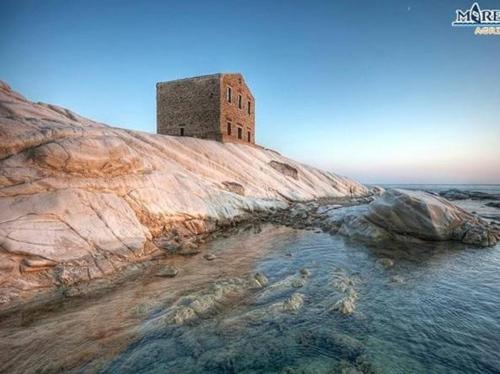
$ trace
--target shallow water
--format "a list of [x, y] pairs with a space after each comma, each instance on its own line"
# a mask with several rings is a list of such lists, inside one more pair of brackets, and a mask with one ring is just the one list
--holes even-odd
[[[156, 269], [104, 296], [85, 300], [70, 300], [54, 307], [52, 311], [16, 315], [0, 323], [0, 372], [22, 372], [70, 370], [78, 372], [129, 373], [205, 373], [262, 372], [319, 373], [338, 372], [355, 368], [361, 372], [404, 373], [491, 373], [500, 371], [500, 247], [477, 249], [457, 244], [394, 245], [382, 248], [370, 247], [327, 234], [266, 225], [260, 233], [251, 230], [208, 244], [204, 251], [217, 254], [215, 261], [207, 261], [201, 256], [171, 260], [181, 269], [177, 278], [154, 277]], [[227, 284], [228, 279], [246, 279], [256, 272], [264, 273], [269, 279], [268, 287], [240, 290], [216, 301], [213, 307], [182, 324], [176, 324], [168, 316], [194, 299], [213, 295], [214, 285]], [[336, 302], [347, 294], [341, 285], [347, 285], [356, 296], [354, 313], [346, 316], [331, 308]], [[282, 302], [295, 293], [303, 294], [303, 305], [296, 311], [285, 311]], [[292, 281], [302, 278], [299, 270], [305, 267], [310, 271], [301, 288], [292, 288]], [[380, 263], [383, 258], [393, 259], [394, 266], [387, 268]]]

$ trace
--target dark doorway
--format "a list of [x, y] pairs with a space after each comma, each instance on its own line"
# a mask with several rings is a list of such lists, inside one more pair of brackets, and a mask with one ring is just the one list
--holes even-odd
[[248, 130], [247, 137], [248, 142], [251, 142], [251, 134]]
[[227, 124], [227, 134], [230, 135], [231, 135], [231, 129], [232, 131], [231, 127], [231, 123], [229, 121]]
[[184, 132], [185, 129], [184, 128], [180, 128], [180, 136], [184, 136], [185, 133]]
[[242, 139], [242, 129], [240, 128], [238, 128], [238, 139]]

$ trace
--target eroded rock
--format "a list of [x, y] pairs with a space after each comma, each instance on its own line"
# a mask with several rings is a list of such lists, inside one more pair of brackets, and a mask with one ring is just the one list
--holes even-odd
[[240, 183], [228, 181], [221, 182], [227, 190], [233, 193], [243, 196], [245, 195], [245, 189]]
[[273, 160], [268, 164], [272, 167], [272, 168], [278, 171], [284, 175], [292, 178], [298, 180], [298, 170], [292, 166], [286, 163], [280, 162]]
[[339, 227], [338, 232], [346, 236], [367, 241], [382, 241], [397, 240], [408, 241], [421, 240], [440, 241], [453, 240], [484, 247], [495, 245], [500, 235], [499, 231], [494, 227], [479, 217], [467, 212], [441, 197], [426, 192], [394, 189], [386, 191], [381, 197], [371, 203], [367, 207], [361, 208], [336, 210], [331, 213], [329, 224], [333, 227]]
[[[198, 253], [197, 243], [189, 240], [236, 223], [245, 218], [260, 213], [274, 213], [289, 206], [289, 201], [310, 201], [320, 197], [347, 196], [354, 189], [361, 194], [368, 193], [368, 189], [353, 180], [303, 165], [264, 148], [222, 143], [193, 138], [156, 135], [115, 128], [85, 118], [64, 108], [48, 104], [30, 102], [15, 92], [6, 84], [0, 82], [0, 239], [4, 255], [12, 259], [24, 271], [10, 271], [2, 276], [0, 291], [14, 292], [17, 297], [40, 286], [42, 279], [45, 288], [56, 287], [118, 274], [123, 266], [147, 258], [160, 247], [170, 254], [192, 255]], [[20, 261], [24, 259], [46, 259], [58, 265], [37, 266]], [[176, 229], [179, 235], [170, 235]]]

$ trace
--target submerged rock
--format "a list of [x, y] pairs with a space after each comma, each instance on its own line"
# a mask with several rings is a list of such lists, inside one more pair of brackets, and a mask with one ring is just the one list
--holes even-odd
[[298, 277], [294, 279], [293, 279], [291, 283], [291, 286], [294, 288], [299, 288], [303, 287], [306, 283], [306, 280], [302, 277]]
[[268, 284], [268, 280], [266, 276], [264, 274], [260, 273], [256, 273], [253, 277], [252, 280], [252, 284], [257, 288], [263, 288], [267, 286]]
[[177, 276], [178, 272], [178, 270], [176, 267], [172, 266], [166, 266], [166, 267], [158, 271], [156, 275], [160, 277], [173, 277]]
[[187, 322], [188, 321], [192, 320], [196, 317], [196, 313], [195, 312], [192, 308], [188, 307], [183, 307], [185, 308], [181, 308], [176, 311], [173, 317], [173, 322], [174, 320], [175, 324], [181, 325]]
[[392, 277], [391, 278], [391, 282], [394, 283], [398, 283], [400, 284], [405, 283], [405, 278], [401, 276], [397, 275], [396, 275]]
[[287, 312], [295, 312], [299, 310], [303, 306], [304, 300], [304, 296], [299, 293], [295, 293], [292, 295], [283, 302], [283, 310]]
[[311, 273], [310, 270], [304, 267], [300, 269], [300, 273], [301, 275], [306, 277], [310, 276]]
[[350, 277], [341, 269], [337, 269], [333, 275], [333, 285], [336, 290], [343, 294], [339, 300], [332, 306], [330, 307], [330, 311], [337, 311], [345, 315], [351, 315], [355, 311], [358, 294], [355, 287], [356, 282], [354, 278]]
[[214, 254], [208, 253], [210, 254], [206, 254], [203, 256], [206, 260], [211, 261], [216, 259], [217, 258]]
[[376, 263], [379, 265], [384, 268], [389, 268], [394, 266], [394, 262], [392, 259], [386, 258], [381, 258], [376, 261]]
[[351, 292], [346, 296], [339, 300], [332, 306], [331, 310], [334, 311], [338, 311], [343, 314], [346, 315], [350, 315], [355, 311], [356, 307], [355, 303], [357, 298], [357, 293], [355, 292]]

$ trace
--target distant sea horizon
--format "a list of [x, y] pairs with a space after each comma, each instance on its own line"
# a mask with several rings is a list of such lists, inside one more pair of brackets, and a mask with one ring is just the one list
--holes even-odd
[[409, 184], [402, 183], [394, 184], [390, 183], [386, 184], [376, 184], [370, 183], [369, 186], [379, 186], [385, 188], [398, 188], [414, 190], [422, 190], [426, 191], [439, 192], [451, 189], [454, 189], [468, 191], [475, 191], [489, 193], [500, 193], [500, 184], [433, 184], [435, 183]]

